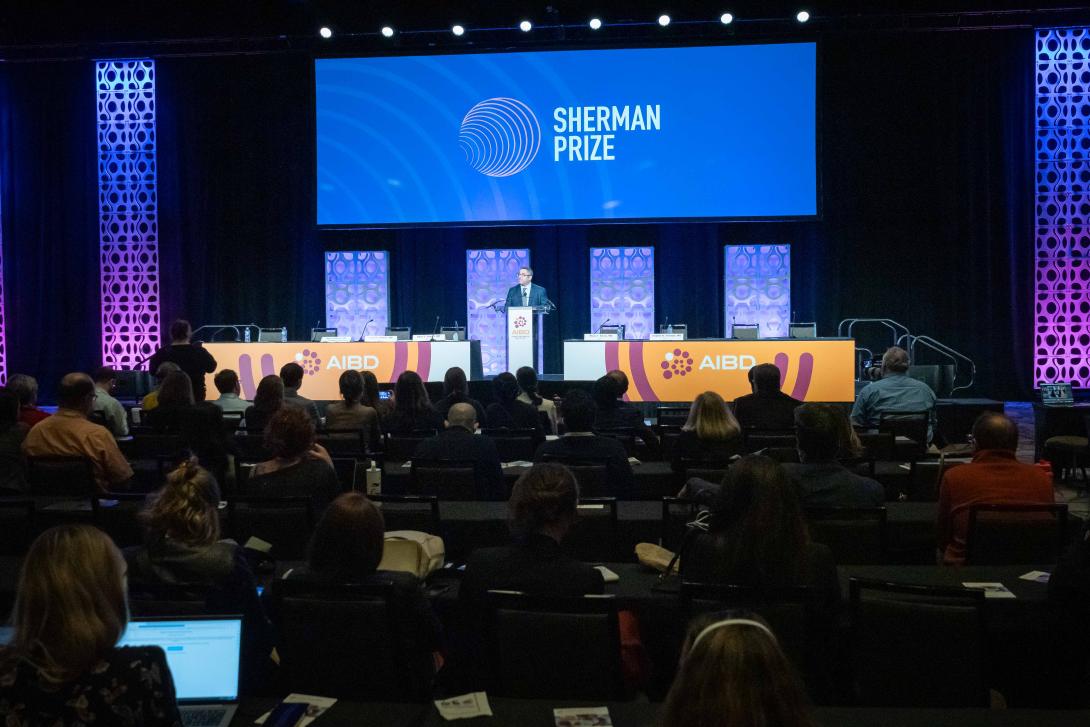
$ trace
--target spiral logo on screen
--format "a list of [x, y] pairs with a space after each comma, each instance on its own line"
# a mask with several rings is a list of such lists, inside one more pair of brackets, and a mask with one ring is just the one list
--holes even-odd
[[476, 171], [491, 177], [508, 177], [523, 171], [533, 162], [539, 150], [542, 135], [538, 121], [530, 107], [516, 99], [499, 97], [482, 101], [469, 110], [461, 123], [459, 141], [468, 162]]

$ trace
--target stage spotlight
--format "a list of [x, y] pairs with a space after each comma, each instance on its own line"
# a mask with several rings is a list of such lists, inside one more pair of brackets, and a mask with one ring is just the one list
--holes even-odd
[[602, 26], [602, 21], [598, 18], [594, 18], [590, 19], [589, 23], [589, 27], [593, 30], [598, 31]]
[[320, 36], [324, 39], [330, 39], [333, 35], [333, 31], [327, 26], [321, 26], [318, 32]]
[[389, 26], [382, 27], [380, 32], [384, 37], [389, 38], [393, 37], [395, 33], [394, 29]]
[[451, 32], [456, 36], [461, 36], [465, 34], [465, 29], [462, 25], [456, 24], [451, 28]]
[[805, 23], [809, 21], [811, 16], [809, 12], [805, 10], [800, 10], [796, 16], [796, 20], [800, 23]]
[[532, 29], [532, 23], [528, 20], [522, 20], [519, 25], [520, 30], [524, 32], [530, 32]]
[[720, 18], [720, 22], [725, 25], [729, 25], [734, 21], [734, 17], [731, 13], [727, 12], [722, 14]]
[[669, 26], [671, 19], [669, 15], [664, 14], [659, 16], [658, 20], [658, 24], [663, 27]]

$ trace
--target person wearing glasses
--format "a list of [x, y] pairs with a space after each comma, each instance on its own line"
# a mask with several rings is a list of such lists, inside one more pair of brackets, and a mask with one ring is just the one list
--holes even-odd
[[505, 303], [505, 307], [544, 307], [549, 305], [545, 288], [532, 283], [533, 275], [533, 269], [527, 266], [519, 267], [518, 276], [518, 283], [509, 289], [507, 295]]

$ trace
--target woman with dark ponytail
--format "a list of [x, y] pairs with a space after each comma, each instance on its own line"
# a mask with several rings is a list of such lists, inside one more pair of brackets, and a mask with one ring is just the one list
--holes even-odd
[[532, 367], [524, 366], [517, 370], [516, 377], [520, 390], [518, 400], [533, 406], [540, 412], [544, 412], [548, 418], [549, 424], [547, 434], [557, 434], [557, 416], [556, 407], [553, 401], [543, 398], [538, 392], [538, 381], [536, 372]]

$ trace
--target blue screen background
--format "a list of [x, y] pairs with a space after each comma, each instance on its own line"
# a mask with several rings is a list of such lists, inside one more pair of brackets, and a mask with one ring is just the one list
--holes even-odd
[[[817, 213], [816, 126], [816, 49], [813, 42], [769, 45], [541, 52], [316, 60], [318, 224], [326, 225], [364, 225], [571, 220], [809, 216]], [[473, 169], [459, 143], [460, 126], [467, 112], [479, 102], [496, 97], [514, 98], [531, 107], [541, 129], [540, 151], [526, 169], [509, 177], [490, 177]], [[558, 106], [639, 106], [661, 104], [661, 131], [615, 131], [613, 161], [553, 161], [553, 109]]]

